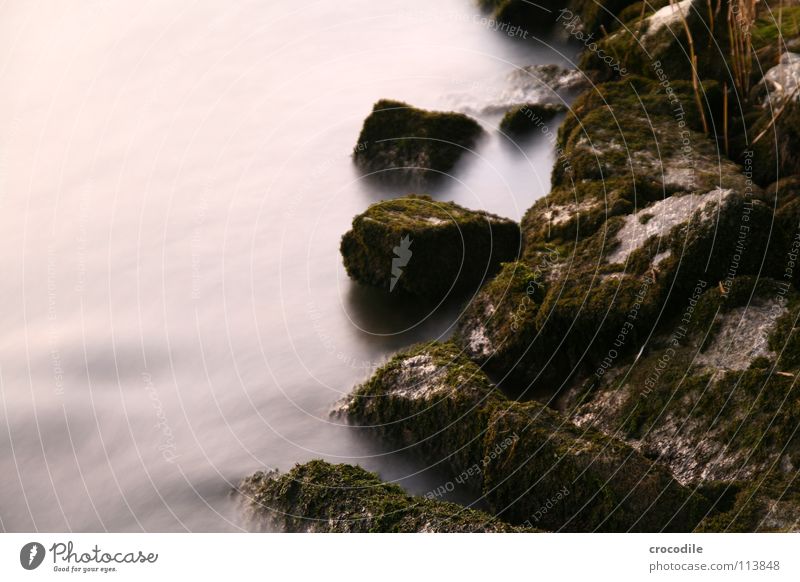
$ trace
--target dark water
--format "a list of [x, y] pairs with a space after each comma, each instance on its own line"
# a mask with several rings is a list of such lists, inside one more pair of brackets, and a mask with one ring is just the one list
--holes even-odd
[[493, 110], [517, 65], [568, 63], [564, 46], [532, 39], [513, 42], [473, 18], [481, 13], [467, 0], [406, 0], [299, 3], [287, 0], [253, 1], [224, 7], [218, 2], [52, 2], [7, 2], [0, 9], [0, 228], [3, 235], [0, 326], [0, 530], [231, 530], [247, 527], [228, 491], [243, 476], [263, 467], [284, 468], [314, 458], [358, 463], [419, 493], [435, 486], [438, 478], [409, 460], [392, 455], [327, 416], [331, 405], [395, 350], [420, 340], [448, 336], [459, 305], [432, 312], [418, 305], [389, 303], [384, 294], [352, 285], [341, 266], [337, 243], [353, 217], [375, 201], [405, 192], [381, 190], [360, 180], [348, 158], [363, 120], [378, 98], [400, 99], [425, 108], [469, 110], [490, 133], [433, 196], [517, 219], [548, 187], [553, 152], [546, 138], [515, 146], [495, 131], [500, 114]]

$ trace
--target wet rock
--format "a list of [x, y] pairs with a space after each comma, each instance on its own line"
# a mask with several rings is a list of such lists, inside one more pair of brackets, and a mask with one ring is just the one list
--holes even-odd
[[627, 358], [592, 389], [575, 394], [573, 419], [580, 425], [611, 431], [650, 457], [667, 466], [682, 483], [694, 485], [715, 482], [749, 481], [774, 467], [800, 467], [800, 438], [795, 434], [800, 416], [800, 406], [792, 393], [799, 365], [796, 321], [800, 308], [797, 293], [785, 282], [745, 277], [735, 279], [729, 288], [698, 285], [697, 290], [686, 298], [681, 312], [647, 345], [647, 351], [634, 359]]
[[429, 462], [439, 463], [450, 468], [455, 475], [482, 457], [483, 446], [481, 433], [488, 421], [488, 407], [506, 401], [479, 367], [472, 362], [452, 343], [431, 342], [417, 345], [396, 355], [364, 384], [358, 387], [341, 403], [336, 412], [355, 425], [367, 427], [389, 445], [398, 449], [405, 449]]
[[[690, 45], [686, 32], [687, 25], [694, 43], [698, 74], [701, 79], [726, 78], [727, 71], [724, 60], [719, 57], [719, 50], [726, 50], [727, 36], [727, 19], [710, 16], [706, 0], [683, 0], [674, 3], [660, 2], [652, 4], [646, 9], [642, 18], [641, 9], [625, 11], [625, 16], [632, 18], [621, 27], [598, 42], [593, 50], [584, 51], [580, 63], [580, 69], [591, 71], [603, 80], [618, 78], [622, 69], [627, 73], [655, 78], [662, 74], [671, 81], [690, 80], [693, 76], [690, 55]], [[621, 67], [610, 66], [612, 62], [620, 63]], [[709, 45], [716, 48], [709, 51]]]
[[530, 528], [514, 527], [500, 521], [487, 514], [451, 503], [411, 496], [396, 485], [382, 482], [378, 476], [359, 467], [350, 465], [334, 465], [318, 460], [295, 467], [285, 474], [258, 472], [242, 481], [238, 490], [245, 500], [250, 520], [265, 529], [273, 531], [315, 533], [383, 533], [387, 532], [402, 533], [424, 532], [437, 533], [483, 533], [536, 531]]
[[[487, 451], [499, 450], [497, 460], [486, 467], [484, 483], [484, 496], [499, 515], [513, 523], [524, 523], [557, 531], [587, 532], [592, 531], [622, 532], [691, 531], [707, 512], [707, 502], [703, 497], [680, 485], [666, 469], [644, 458], [631, 447], [598, 431], [578, 427], [559, 414], [538, 403], [512, 403], [491, 418], [485, 440]], [[514, 446], [503, 449], [501, 444], [514, 438]]]
[[514, 222], [485, 212], [468, 210], [451, 202], [438, 202], [426, 196], [408, 196], [375, 204], [353, 220], [352, 229], [343, 236], [340, 249], [348, 275], [361, 283], [382, 288], [390, 292], [411, 294], [428, 300], [439, 301], [451, 293], [460, 293], [473, 290], [498, 270], [501, 262], [511, 260], [517, 256], [520, 246], [519, 226]]
[[551, 104], [540, 104], [531, 103], [523, 105], [517, 106], [507, 111], [500, 123], [500, 130], [512, 137], [522, 137], [542, 128], [543, 124], [551, 120], [559, 113], [566, 111], [563, 106]]
[[358, 388], [339, 409], [350, 421], [380, 435], [386, 445], [415, 452], [427, 463], [446, 467], [452, 475], [469, 476], [455, 481], [472, 490], [480, 490], [492, 509], [511, 523], [564, 531], [640, 531], [688, 531], [700, 520], [705, 501], [676, 483], [667, 470], [648, 461], [630, 447], [597, 431], [580, 429], [563, 416], [535, 402], [517, 403], [502, 396], [478, 367], [464, 357], [454, 345], [430, 343], [399, 354], [362, 386]]
[[573, 69], [568, 69], [552, 64], [543, 64], [516, 68], [511, 72], [491, 79], [484, 83], [478, 82], [467, 85], [468, 90], [454, 93], [449, 96], [449, 100], [455, 109], [469, 114], [488, 115], [503, 113], [512, 108], [528, 104], [563, 106], [570, 101], [581, 91], [590, 85], [583, 72]]
[[759, 188], [732, 162], [720, 159], [712, 143], [691, 128], [687, 114], [677, 121], [653, 82], [638, 79], [633, 88], [627, 83], [609, 83], [580, 98], [559, 131], [561, 147], [570, 166], [568, 171], [556, 164], [551, 193], [532, 207], [522, 220], [524, 248], [521, 262], [503, 269], [495, 281], [485, 286], [460, 321], [454, 340], [473, 358], [496, 376], [507, 378], [506, 389], [525, 395], [557, 394], [592, 374], [607, 357], [614, 361], [625, 353], [636, 352], [659, 320], [676, 309], [676, 303], [701, 277], [712, 285], [736, 275], [779, 272], [781, 259], [772, 255], [763, 261], [772, 230], [772, 213]]
[[462, 155], [474, 147], [483, 131], [477, 122], [463, 114], [451, 112], [433, 112], [415, 108], [403, 102], [382, 99], [374, 105], [373, 110], [364, 123], [353, 154], [356, 165], [369, 177], [385, 182], [409, 184], [419, 186], [434, 182], [450, 172]]
[[708, 491], [724, 510], [707, 518], [698, 526], [697, 531], [704, 532], [740, 532], [744, 533], [763, 532], [800, 532], [800, 485], [794, 475], [787, 475], [788, 461], [784, 459], [779, 466], [759, 475], [753, 483], [738, 482], [717, 484]]

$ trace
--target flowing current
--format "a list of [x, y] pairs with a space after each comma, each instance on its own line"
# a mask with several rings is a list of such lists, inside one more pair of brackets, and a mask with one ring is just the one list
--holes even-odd
[[496, 130], [505, 105], [539, 97], [540, 86], [520, 86], [514, 71], [523, 66], [554, 63], [571, 69], [575, 51], [561, 42], [509, 37], [486, 23], [471, 0], [248, 1], [231, 5], [211, 1], [105, 2], [5, 2], [0, 9], [0, 226], [2, 237], [0, 291], [0, 531], [224, 531], [250, 528], [230, 491], [242, 477], [264, 467], [282, 469], [315, 458], [359, 464], [419, 494], [441, 482], [434, 469], [380, 447], [367, 436], [330, 418], [330, 407], [393, 352], [418, 341], [449, 336], [460, 305], [434, 311], [349, 282], [341, 263], [338, 241], [354, 217], [373, 202], [407, 193], [361, 181], [350, 157], [364, 119], [379, 98], [398, 99], [426, 109], [465, 111], [481, 122], [489, 134], [432, 196], [516, 219], [547, 190], [554, 157], [551, 142], [542, 135], [516, 145]]

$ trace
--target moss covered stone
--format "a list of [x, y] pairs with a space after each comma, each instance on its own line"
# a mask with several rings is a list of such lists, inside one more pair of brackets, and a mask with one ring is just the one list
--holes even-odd
[[357, 388], [340, 410], [353, 423], [378, 433], [385, 444], [415, 452], [429, 464], [443, 466], [453, 474], [479, 474], [466, 483], [481, 491], [492, 510], [512, 523], [557, 530], [578, 531], [636, 531], [691, 530], [703, 515], [704, 499], [676, 483], [665, 469], [642, 457], [634, 449], [597, 431], [580, 429], [558, 413], [534, 402], [521, 404], [504, 398], [475, 364], [466, 359], [454, 345], [433, 343], [417, 346], [394, 357], [365, 384]]
[[[639, 79], [602, 85], [580, 98], [560, 129], [559, 138], [571, 171], [555, 170], [553, 191], [529, 210], [521, 223], [525, 247], [521, 261], [501, 272], [497, 279], [484, 287], [460, 321], [455, 338], [468, 354], [507, 382], [502, 386], [521, 394], [556, 393], [595, 371], [610, 354], [613, 361], [627, 352], [636, 352], [654, 327], [677, 308], [678, 301], [701, 277], [712, 285], [736, 275], [780, 273], [783, 257], [764, 254], [774, 236], [772, 211], [761, 192], [735, 163], [721, 159], [712, 142], [690, 129], [689, 115], [675, 119], [669, 101], [652, 81]], [[536, 298], [519, 295], [531, 278], [520, 265], [535, 275]]]
[[409, 196], [374, 204], [353, 220], [352, 229], [343, 236], [340, 249], [348, 275], [359, 282], [399, 293], [405, 293], [431, 300], [441, 300], [450, 293], [461, 293], [473, 290], [497, 271], [501, 262], [515, 258], [519, 254], [520, 240], [519, 226], [514, 222], [482, 211], [472, 211], [450, 202], [438, 202], [426, 196]]
[[403, 102], [388, 100], [380, 100], [374, 105], [372, 113], [365, 120], [353, 154], [356, 165], [367, 175], [385, 182], [422, 185], [435, 181], [451, 171], [462, 155], [473, 148], [483, 133], [481, 126], [473, 119], [463, 114], [452, 112], [434, 112], [415, 108]]
[[718, 505], [724, 509], [708, 517], [696, 529], [701, 532], [738, 532], [742, 533], [761, 532], [800, 532], [800, 484], [795, 473], [789, 476], [780, 466], [775, 466], [761, 474], [751, 482], [717, 483], [711, 492], [713, 499], [719, 499]]
[[[484, 495], [498, 515], [513, 523], [529, 523], [546, 529], [581, 532], [594, 531], [622, 532], [691, 531], [706, 514], [709, 505], [703, 496], [679, 484], [665, 468], [644, 458], [631, 447], [596, 430], [577, 427], [561, 415], [538, 403], [513, 403], [496, 412], [490, 421], [485, 441], [487, 451], [499, 451], [497, 460], [489, 465], [485, 473]], [[500, 445], [509, 438], [515, 438], [514, 446], [503, 449]]]
[[512, 137], [521, 137], [529, 134], [542, 127], [544, 123], [551, 120], [559, 113], [564, 111], [565, 107], [555, 104], [543, 104], [531, 103], [516, 106], [506, 112], [500, 123], [500, 128], [503, 132]]
[[784, 282], [742, 277], [727, 287], [715, 286], [706, 288], [702, 286], [685, 298], [682, 313], [671, 320], [662, 333], [653, 338], [639, 357], [625, 359], [590, 390], [576, 393], [573, 418], [581, 425], [602, 428], [638, 445], [642, 452], [664, 464], [684, 483], [751, 481], [772, 467], [779, 467], [787, 475], [800, 466], [800, 405], [795, 386], [800, 364], [796, 323], [800, 310], [798, 294]]
[[583, 53], [580, 63], [581, 69], [592, 71], [602, 79], [607, 80], [619, 76], [619, 70], [604, 62], [603, 57], [612, 57], [628, 73], [658, 78], [659, 70], [671, 81], [692, 79], [692, 70], [690, 46], [686, 32], [687, 25], [694, 44], [697, 61], [696, 68], [701, 79], [725, 78], [728, 73], [726, 62], [721, 56], [728, 54], [727, 39], [727, 20], [723, 17], [716, 17], [705, 0], [682, 0], [673, 4], [664, 0], [647, 4], [644, 11], [632, 7], [620, 16], [632, 18], [596, 44], [597, 50], [588, 50]]
[[533, 532], [532, 528], [514, 527], [500, 521], [485, 513], [451, 503], [411, 496], [396, 485], [383, 482], [377, 475], [353, 465], [332, 465], [319, 459], [296, 467], [285, 474], [258, 472], [244, 480], [238, 488], [246, 500], [252, 520], [269, 529], [287, 532], [374, 533], [410, 533], [417, 532], [452, 533]]
[[431, 342], [417, 345], [396, 355], [365, 383], [354, 390], [337, 410], [352, 423], [369, 429], [380, 436], [384, 442], [397, 449], [406, 449], [429, 462], [435, 462], [457, 474], [480, 458], [483, 447], [482, 432], [488, 421], [489, 404], [506, 401], [483, 372], [452, 343]]

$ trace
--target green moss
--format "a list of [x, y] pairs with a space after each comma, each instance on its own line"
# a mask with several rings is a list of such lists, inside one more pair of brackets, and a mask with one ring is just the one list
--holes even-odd
[[[486, 279], [498, 271], [501, 262], [516, 258], [520, 247], [520, 233], [517, 223], [485, 212], [468, 210], [451, 202], [438, 202], [426, 196], [408, 196], [371, 205], [364, 213], [354, 218], [351, 229], [342, 238], [340, 249], [348, 275], [359, 282], [403, 294], [414, 295], [430, 301], [439, 301], [451, 293], [460, 294], [474, 290]], [[404, 256], [406, 260], [398, 262]]]
[[349, 399], [346, 410], [347, 418], [351, 423], [368, 428], [371, 433], [377, 433], [386, 444], [396, 448], [408, 448], [415, 454], [427, 460], [434, 459], [457, 474], [480, 458], [482, 447], [480, 434], [487, 421], [486, 413], [482, 411], [490, 402], [504, 399], [482, 370], [472, 362], [452, 343], [429, 342], [417, 345], [397, 354], [365, 383], [355, 389]]
[[519, 137], [527, 135], [535, 130], [540, 128], [542, 124], [552, 119], [559, 113], [565, 110], [562, 106], [550, 104], [540, 104], [532, 103], [517, 106], [507, 111], [500, 123], [500, 129], [505, 133], [513, 137]]
[[[782, 43], [800, 36], [800, 6], [787, 6], [782, 9], [782, 14], [777, 8], [773, 8], [772, 15], [766, 12], [761, 15], [757, 20], [751, 34], [752, 42], [754, 50], [760, 50], [770, 45], [776, 44], [780, 35], [783, 39]], [[779, 19], [781, 23], [780, 33], [778, 29], [778, 23]]]
[[[793, 356], [775, 361], [767, 357], [754, 358], [746, 369], [719, 371], [699, 362], [698, 356], [713, 342], [721, 321], [734, 308], [756, 309], [786, 292], [777, 281], [744, 277], [735, 281], [726, 295], [717, 287], [710, 288], [695, 302], [687, 302], [686, 311], [666, 323], [668, 334], [655, 336], [641, 355], [618, 362], [623, 375], [610, 375], [575, 398], [579, 416], [590, 411], [597, 426], [610, 428], [623, 439], [637, 442], [647, 456], [664, 462], [685, 480], [701, 484], [708, 480], [728, 482], [751, 479], [773, 463], [800, 466], [800, 441], [797, 432], [800, 404], [794, 385], [800, 363]], [[798, 294], [792, 290], [786, 295], [787, 313], [776, 312], [768, 344], [773, 351], [795, 355], [797, 350], [791, 330], [800, 310]]]
[[796, 531], [800, 520], [800, 488], [795, 471], [787, 472], [778, 467], [772, 467], [751, 482], [727, 484], [721, 490], [724, 494], [722, 502], [722, 511], [705, 519], [697, 529], [702, 532], [729, 532], [733, 533], [764, 532], [777, 532]]
[[428, 183], [451, 171], [461, 156], [474, 147], [483, 130], [476, 121], [463, 114], [452, 112], [434, 112], [418, 109], [400, 101], [380, 100], [374, 106], [372, 112], [365, 121], [353, 153], [355, 163], [367, 174], [384, 181], [413, 181], [418, 184]]
[[536, 530], [510, 526], [487, 514], [446, 502], [411, 496], [396, 485], [382, 482], [378, 476], [359, 467], [348, 465], [332, 465], [319, 459], [296, 467], [284, 475], [258, 472], [244, 480], [240, 486], [241, 493], [247, 498], [254, 517], [262, 519], [272, 528], [287, 532], [318, 532], [407, 533], [424, 531], [446, 533], [481, 532], [531, 532]]
[[[704, 515], [708, 507], [707, 500], [679, 485], [667, 471], [642, 457], [630, 447], [595, 430], [577, 427], [553, 411], [537, 403], [506, 405], [491, 418], [485, 446], [486, 451], [498, 451], [498, 459], [487, 468], [484, 481], [484, 495], [494, 507], [503, 509], [501, 516], [513, 523], [530, 523], [535, 526], [558, 531], [691, 531]], [[513, 435], [516, 439], [514, 446], [504, 448], [500, 445]]]
[[[609, 80], [617, 74], [615, 69], [610, 68], [601, 58], [604, 54], [613, 55], [628, 73], [657, 78], [655, 63], [659, 63], [661, 69], [671, 81], [691, 81], [692, 73], [689, 44], [684, 24], [680, 19], [655, 31], [650, 31], [648, 22], [641, 23], [641, 5], [632, 8], [619, 19], [627, 24], [598, 42], [598, 51], [584, 51], [579, 67], [583, 70], [592, 71], [603, 80]], [[728, 71], [725, 60], [719, 54], [728, 55], [728, 35], [726, 19], [711, 16], [704, 2], [697, 0], [685, 17], [694, 43], [698, 74], [701, 79], [726, 78]], [[648, 19], [653, 13], [647, 9], [643, 15]]]
[[[395, 357], [365, 384], [357, 389], [344, 410], [357, 425], [369, 425], [391, 446], [411, 449], [429, 463], [443, 464], [455, 475], [473, 466], [482, 477], [468, 482], [471, 487], [482, 487], [483, 495], [495, 512], [501, 512], [511, 523], [574, 531], [605, 530], [609, 531], [677, 529], [691, 529], [700, 498], [694, 499], [689, 491], [675, 484], [668, 472], [645, 459], [628, 446], [598, 432], [574, 426], [562, 416], [537, 403], [520, 404], [505, 399], [474, 364], [468, 361], [452, 344], [423, 344]], [[545, 517], [535, 514], [564, 485], [571, 493], [559, 500], [562, 506]], [[626, 478], [613, 479], [614, 467], [626, 466]], [[681, 514], [668, 524], [664, 516]], [[681, 507], [692, 508], [685, 516], [678, 511]], [[657, 504], [658, 510], [647, 509]]]

